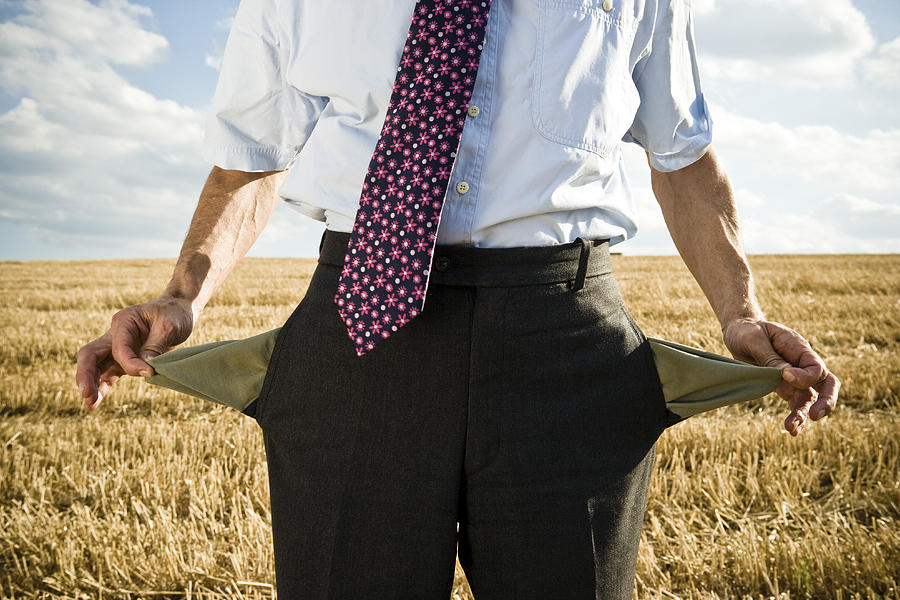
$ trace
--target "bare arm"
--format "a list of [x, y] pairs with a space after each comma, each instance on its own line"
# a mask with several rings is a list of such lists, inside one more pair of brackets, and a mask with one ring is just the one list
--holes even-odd
[[171, 279], [162, 295], [190, 301], [194, 319], [198, 317], [203, 308], [240, 259], [245, 255], [264, 229], [277, 203], [277, 190], [287, 171], [254, 173], [238, 171], [229, 171], [214, 167], [205, 183]]
[[802, 336], [781, 324], [766, 320], [755, 295], [752, 274], [744, 252], [731, 185], [712, 148], [704, 157], [685, 168], [667, 174], [651, 168], [652, 186], [673, 240], [685, 263], [708, 299], [721, 325], [726, 345], [736, 358], [756, 364], [782, 368], [784, 381], [777, 391], [788, 403], [791, 410], [785, 422], [785, 430], [796, 436], [802, 429], [807, 417], [817, 420], [831, 413], [836, 403], [840, 383]]
[[708, 299], [723, 329], [731, 320], [742, 318], [762, 318], [763, 314], [755, 296], [751, 271], [744, 252], [732, 190], [726, 174], [718, 162], [714, 152], [711, 148], [707, 154], [688, 167], [669, 173], [660, 172], [651, 167], [652, 187], [673, 240], [681, 256]]
[[94, 410], [121, 374], [148, 376], [153, 370], [144, 360], [162, 353], [186, 340], [204, 307], [219, 286], [260, 235], [277, 203], [277, 188], [286, 172], [249, 173], [223, 170], [214, 166], [202, 191], [170, 282], [159, 297], [146, 303], [125, 308], [114, 315], [109, 329], [103, 335], [79, 349], [76, 379], [86, 410]]

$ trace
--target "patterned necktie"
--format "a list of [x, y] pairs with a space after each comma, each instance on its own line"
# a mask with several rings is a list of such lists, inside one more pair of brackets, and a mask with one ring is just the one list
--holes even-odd
[[376, 342], [388, 337], [423, 310], [440, 216], [478, 68], [491, 0], [417, 0], [381, 133], [367, 171], [345, 261], [334, 300], [360, 357], [373, 348]]

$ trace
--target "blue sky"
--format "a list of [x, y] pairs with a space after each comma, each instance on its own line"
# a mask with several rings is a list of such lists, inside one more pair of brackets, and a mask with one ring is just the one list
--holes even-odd
[[[218, 63], [238, 1], [0, 0], [0, 260], [114, 258], [176, 256], [209, 166], [198, 153], [205, 111], [216, 83]], [[736, 190], [747, 249], [750, 253], [900, 252], [900, 30], [900, 2], [874, 0], [693, 0], [702, 82], [713, 118], [714, 143]], [[642, 221], [638, 237], [618, 247], [630, 255], [675, 253], [650, 190], [647, 169], [638, 148], [627, 148], [626, 158]], [[315, 256], [322, 225], [281, 205], [250, 256]]]

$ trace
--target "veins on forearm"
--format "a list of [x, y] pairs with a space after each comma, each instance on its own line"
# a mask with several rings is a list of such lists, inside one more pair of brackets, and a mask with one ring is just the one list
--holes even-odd
[[711, 149], [706, 155], [688, 167], [672, 173], [652, 172], [653, 189], [674, 242], [685, 263], [703, 291], [722, 326], [737, 318], [764, 318], [756, 298], [752, 274], [743, 247], [737, 211], [730, 182]]
[[196, 311], [202, 309], [212, 294], [258, 237], [267, 222], [273, 206], [273, 200], [278, 178], [267, 177], [273, 173], [254, 173], [230, 172], [215, 168], [211, 173], [201, 194], [170, 283], [165, 294], [190, 299]]

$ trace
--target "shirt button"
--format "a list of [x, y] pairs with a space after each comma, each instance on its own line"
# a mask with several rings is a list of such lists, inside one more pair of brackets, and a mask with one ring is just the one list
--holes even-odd
[[460, 181], [460, 182], [456, 184], [456, 189], [459, 194], [465, 194], [469, 191], [469, 187], [470, 187], [468, 183], [464, 181]]
[[469, 106], [469, 107], [467, 112], [470, 117], [475, 117], [479, 116], [480, 112], [479, 106], [473, 105]]
[[603, 10], [607, 12], [611, 11], [613, 7], [613, 3], [612, 0], [604, 0], [604, 1], [602, 5]]
[[446, 272], [449, 268], [449, 258], [445, 256], [440, 256], [435, 259], [435, 263], [434, 265], [436, 270], [442, 272]]

